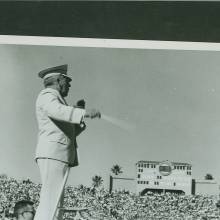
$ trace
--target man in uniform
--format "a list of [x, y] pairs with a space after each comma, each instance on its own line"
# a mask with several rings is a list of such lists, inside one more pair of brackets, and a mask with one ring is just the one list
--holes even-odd
[[[77, 145], [76, 138], [86, 127], [83, 121], [84, 118], [100, 118], [101, 116], [100, 111], [93, 109], [90, 110], [75, 106], [76, 107], [68, 106], [64, 98], [68, 95], [71, 79], [67, 74], [67, 64], [46, 69], [38, 73], [39, 77], [43, 79], [45, 88], [39, 93], [36, 103], [36, 113], [39, 129], [38, 138], [38, 142], [36, 150], [36, 160], [40, 170], [42, 185], [40, 196], [40, 201], [34, 220], [53, 220], [54, 207], [56, 207], [56, 201], [59, 196], [60, 187], [62, 187], [63, 179], [69, 167], [73, 167], [78, 165]], [[62, 220], [62, 214], [58, 209], [55, 219]], [[64, 197], [63, 192], [60, 201], [60, 206], [62, 206]]]

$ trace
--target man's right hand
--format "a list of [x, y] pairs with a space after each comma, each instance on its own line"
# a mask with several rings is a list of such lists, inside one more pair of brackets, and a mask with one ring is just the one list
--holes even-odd
[[94, 118], [101, 118], [101, 114], [99, 110], [93, 109], [86, 109], [86, 112], [84, 116], [85, 118], [89, 118], [93, 119]]

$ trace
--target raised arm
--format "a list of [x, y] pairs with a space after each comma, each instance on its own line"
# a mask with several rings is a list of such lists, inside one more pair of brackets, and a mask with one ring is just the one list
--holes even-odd
[[80, 124], [81, 120], [82, 121], [85, 114], [85, 110], [76, 107], [68, 106], [64, 104], [62, 104], [57, 96], [51, 92], [47, 92], [43, 94], [42, 94], [39, 100], [40, 104], [40, 108], [47, 113], [48, 116], [52, 118], [57, 120], [64, 121], [76, 124]]

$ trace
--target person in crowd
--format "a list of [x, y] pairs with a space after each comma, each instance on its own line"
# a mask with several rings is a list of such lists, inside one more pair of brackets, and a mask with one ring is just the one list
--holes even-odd
[[17, 202], [16, 203], [14, 207], [14, 216], [16, 220], [33, 220], [35, 215], [34, 203], [31, 201], [25, 200], [21, 200]]

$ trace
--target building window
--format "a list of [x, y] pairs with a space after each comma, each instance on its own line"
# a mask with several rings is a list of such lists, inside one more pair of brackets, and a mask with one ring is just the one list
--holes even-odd
[[146, 164], [144, 164], [144, 168], [146, 168]]
[[147, 168], [149, 168], [149, 164], [147, 164]]
[[187, 175], [191, 175], [191, 172], [189, 171], [188, 170]]
[[183, 170], [185, 170], [185, 166], [183, 166]]
[[138, 178], [140, 178], [140, 174], [138, 174]]
[[146, 184], [149, 184], [149, 181], [146, 181]]
[[174, 181], [173, 185], [176, 186], [176, 183]]

